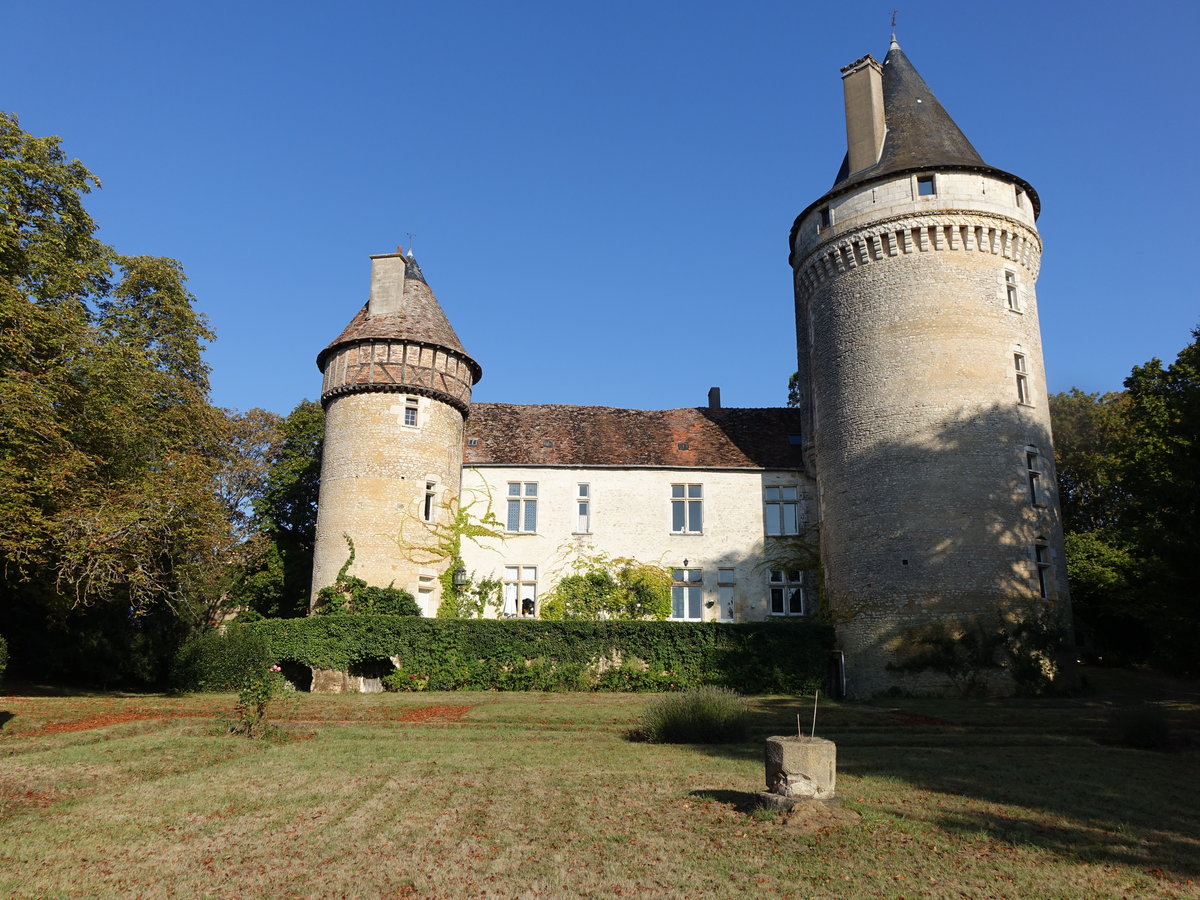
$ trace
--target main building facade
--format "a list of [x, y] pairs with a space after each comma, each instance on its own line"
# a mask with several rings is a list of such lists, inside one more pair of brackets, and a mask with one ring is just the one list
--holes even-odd
[[459, 552], [471, 576], [501, 582], [501, 615], [538, 614], [541, 595], [585, 557], [622, 557], [667, 566], [673, 573], [673, 619], [739, 621], [812, 615], [820, 597], [836, 623], [852, 692], [866, 694], [913, 677], [893, 671], [907, 644], [928, 627], [1066, 612], [1068, 600], [1034, 283], [1040, 262], [1037, 193], [1024, 181], [984, 163], [894, 41], [882, 64], [868, 55], [843, 69], [848, 151], [833, 188], [799, 214], [790, 237], [797, 329], [800, 405], [794, 409], [726, 409], [715, 387], [702, 406], [661, 411], [470, 402], [482, 369], [465, 351], [411, 254], [372, 256], [371, 299], [319, 357], [327, 419], [313, 592], [333, 582], [354, 542], [354, 574], [372, 583], [407, 588], [429, 616], [437, 611], [447, 565], [446, 538], [474, 523]]

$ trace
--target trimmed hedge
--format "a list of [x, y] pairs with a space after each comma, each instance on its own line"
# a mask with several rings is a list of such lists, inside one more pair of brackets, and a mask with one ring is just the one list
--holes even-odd
[[[415, 689], [544, 690], [673, 690], [705, 684], [723, 685], [747, 693], [800, 693], [821, 685], [834, 639], [831, 627], [810, 622], [696, 623], [646, 621], [611, 622], [440, 619], [357, 615], [266, 620], [228, 628], [227, 640], [239, 632], [260, 637], [275, 662], [291, 661], [319, 669], [348, 670], [389, 658], [399, 658], [402, 677], [391, 680], [395, 686], [411, 681]], [[193, 676], [179, 686], [192, 689], [209, 689], [224, 678]]]
[[176, 655], [170, 674], [170, 683], [173, 689], [185, 691], [239, 691], [251, 675], [264, 673], [275, 661], [273, 650], [263, 635], [246, 626], [233, 625], [223, 631], [209, 630], [195, 634], [182, 645]]

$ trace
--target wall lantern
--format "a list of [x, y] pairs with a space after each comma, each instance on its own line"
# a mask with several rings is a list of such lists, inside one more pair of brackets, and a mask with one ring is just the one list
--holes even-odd
[[452, 581], [453, 585], [456, 589], [460, 589], [466, 586], [469, 582], [468, 574], [464, 566], [459, 565], [454, 571], [452, 575]]

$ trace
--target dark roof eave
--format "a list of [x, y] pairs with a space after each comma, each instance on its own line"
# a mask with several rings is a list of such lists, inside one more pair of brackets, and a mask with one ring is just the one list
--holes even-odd
[[860, 176], [836, 185], [803, 210], [795, 220], [789, 234], [789, 265], [794, 263], [793, 257], [796, 233], [802, 220], [814, 210], [835, 198], [869, 185], [901, 175], [927, 171], [957, 171], [976, 172], [998, 176], [1018, 185], [1025, 191], [1031, 202], [1035, 219], [1040, 215], [1040, 199], [1035, 189], [1024, 179], [991, 166], [947, 163], [941, 164], [934, 163], [891, 170], [874, 175]]

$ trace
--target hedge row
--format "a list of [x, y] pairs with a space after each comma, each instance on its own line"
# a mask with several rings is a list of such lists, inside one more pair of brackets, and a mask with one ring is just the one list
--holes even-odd
[[[269, 620], [231, 627], [224, 638], [205, 638], [210, 642], [229, 641], [247, 659], [246, 647], [261, 641], [272, 661], [336, 670], [374, 669], [391, 658], [398, 659], [404, 678], [391, 680], [394, 685], [407, 680], [420, 689], [665, 690], [714, 683], [750, 693], [800, 693], [819, 685], [825, 674], [834, 635], [830, 627], [809, 622], [724, 623], [531, 621], [527, 620], [446, 620], [389, 616], [356, 615]], [[215, 644], [198, 654], [196, 641], [182, 649], [175, 682], [181, 689], [212, 690], [227, 679], [203, 668], [201, 657], [211, 657]]]

